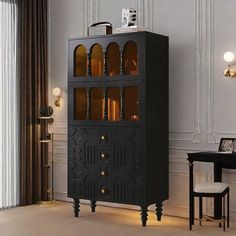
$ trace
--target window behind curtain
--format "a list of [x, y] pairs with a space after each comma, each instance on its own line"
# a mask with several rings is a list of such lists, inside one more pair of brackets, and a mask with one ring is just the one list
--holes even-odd
[[17, 9], [16, 0], [0, 0], [0, 209], [11, 207], [18, 205], [19, 199], [19, 167], [18, 160], [19, 156], [18, 137], [18, 126], [19, 118], [18, 103], [19, 99], [18, 95], [17, 56], [16, 49], [17, 51]]

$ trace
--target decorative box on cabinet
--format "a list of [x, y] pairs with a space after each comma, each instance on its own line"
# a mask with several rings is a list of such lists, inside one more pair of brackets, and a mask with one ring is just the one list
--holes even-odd
[[76, 218], [79, 213], [80, 199], [87, 199], [91, 201], [91, 208], [94, 213], [97, 201], [103, 201], [137, 205], [141, 206], [141, 215], [142, 225], [146, 226], [148, 206], [156, 203], [157, 220], [161, 220], [162, 210], [162, 202], [168, 198], [168, 37], [147, 32], [121, 34], [69, 39], [68, 89], [69, 93], [68, 112], [68, 196], [74, 199], [74, 211]]

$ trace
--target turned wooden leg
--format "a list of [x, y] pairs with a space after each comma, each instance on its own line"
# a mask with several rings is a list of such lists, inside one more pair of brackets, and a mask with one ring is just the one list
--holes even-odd
[[202, 219], [203, 215], [202, 210], [202, 197], [199, 197], [199, 224], [201, 227], [202, 223]]
[[96, 205], [96, 201], [91, 200], [90, 203], [91, 208], [91, 212], [95, 212]]
[[155, 207], [156, 205], [156, 211], [157, 221], [161, 221], [162, 211], [162, 203], [156, 203]]
[[148, 214], [147, 211], [148, 213], [148, 208], [145, 206], [141, 206], [141, 216], [142, 226], [146, 226], [146, 224], [148, 217], [147, 219]]
[[74, 198], [74, 202], [73, 206], [74, 210], [74, 216], [77, 217], [79, 216], [80, 206], [80, 200], [78, 198]]

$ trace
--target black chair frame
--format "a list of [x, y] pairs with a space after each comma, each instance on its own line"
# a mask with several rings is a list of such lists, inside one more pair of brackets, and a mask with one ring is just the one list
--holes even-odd
[[[198, 197], [199, 199], [199, 222], [200, 226], [203, 218], [202, 205], [202, 198], [205, 197], [210, 198], [208, 197], [214, 198], [218, 198], [222, 200], [223, 200], [222, 207], [223, 205], [222, 218], [220, 219], [215, 219], [208, 217], [208, 219], [212, 221], [219, 222], [219, 225], [220, 227], [222, 222], [223, 224], [223, 229], [225, 232], [225, 224], [226, 220], [225, 211], [225, 198], [227, 194], [227, 227], [229, 227], [229, 188], [228, 186], [223, 192], [219, 193], [213, 193], [195, 192], [193, 190], [193, 208], [194, 206], [194, 197]], [[189, 220], [190, 230], [192, 230], [192, 226], [194, 221], [194, 209], [192, 209], [193, 214], [190, 216]], [[191, 203], [190, 206], [191, 208]]]

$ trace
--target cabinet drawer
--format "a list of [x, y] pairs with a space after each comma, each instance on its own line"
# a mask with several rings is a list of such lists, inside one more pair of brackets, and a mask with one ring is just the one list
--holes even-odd
[[85, 128], [73, 127], [69, 129], [68, 144], [68, 161], [81, 161], [89, 165], [96, 165], [106, 161], [107, 163], [109, 162], [114, 168], [125, 167], [130, 163], [143, 161], [145, 153], [144, 146], [144, 133], [142, 129], [138, 128], [121, 128], [117, 129], [113, 128]]
[[100, 181], [90, 177], [86, 176], [83, 176], [85, 177], [77, 180], [70, 180], [69, 178], [68, 185], [68, 196], [71, 197], [81, 198], [88, 199], [92, 199], [108, 201], [112, 201], [112, 197], [113, 195], [112, 191], [111, 182], [109, 181]]
[[124, 203], [129, 203], [131, 204], [136, 203], [138, 204], [142, 202], [144, 198], [144, 192], [145, 194], [143, 182], [141, 178], [134, 183], [128, 181], [124, 179], [114, 179], [111, 181], [101, 181], [85, 177], [78, 180], [68, 180], [68, 196], [74, 198], [93, 199], [99, 201], [99, 200], [104, 201]]
[[106, 169], [116, 177], [120, 175], [127, 175], [135, 179], [143, 175], [142, 171], [144, 163], [144, 157], [145, 153], [144, 146], [144, 133], [142, 129], [134, 128], [110, 129], [112, 128], [86, 128], [74, 127], [69, 129], [68, 146], [68, 163], [75, 162], [79, 165], [83, 166], [83, 169], [88, 170], [91, 168], [97, 167], [101, 169]]
[[75, 192], [78, 191], [81, 198], [92, 198], [96, 195], [96, 199], [107, 201], [128, 202], [141, 201], [143, 195], [144, 175], [143, 171], [145, 150], [144, 149], [144, 134], [142, 129], [136, 128], [120, 128], [119, 130], [115, 128], [94, 128], [74, 127], [69, 131], [68, 150], [68, 172], [69, 184], [67, 185], [75, 189], [77, 185], [81, 190], [72, 190]]

